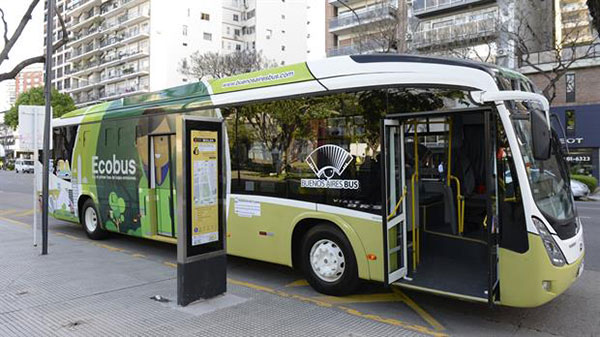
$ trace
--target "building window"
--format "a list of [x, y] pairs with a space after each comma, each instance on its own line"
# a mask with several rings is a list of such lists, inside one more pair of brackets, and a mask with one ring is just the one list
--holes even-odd
[[570, 73], [565, 75], [566, 87], [566, 102], [575, 102], [576, 100], [576, 90], [575, 79], [575, 75], [574, 73]]
[[239, 29], [235, 29], [234, 31], [234, 35], [236, 36], [240, 36], [240, 30]]
[[566, 129], [567, 136], [574, 136], [576, 133], [576, 117], [575, 110], [570, 109], [565, 111]]
[[188, 34], [188, 27], [187, 25], [183, 25], [182, 30], [183, 36], [187, 36]]
[[285, 51], [285, 45], [281, 45], [281, 51]]
[[285, 17], [286, 19], [285, 14], [281, 14], [281, 19], [285, 19]]
[[266, 31], [267, 35], [266, 33], [266, 39], [270, 39], [272, 35], [272, 33], [273, 33], [271, 29], [267, 29]]
[[188, 45], [185, 41], [182, 45], [185, 47], [189, 46]]
[[201, 20], [208, 21], [210, 20], [210, 15], [207, 13], [201, 13]]
[[212, 34], [210, 33], [206, 33], [206, 31], [203, 35], [204, 40], [211, 41], [212, 41]]
[[255, 15], [255, 9], [248, 11], [246, 15], [246, 19], [250, 19], [254, 17]]
[[235, 47], [236, 51], [241, 51], [241, 45], [240, 44], [236, 44], [236, 49]]
[[233, 14], [233, 21], [234, 21], [238, 22], [239, 20], [239, 15], [237, 14]]
[[191, 10], [189, 7], [187, 10], [187, 16], [190, 17], [191, 15]]

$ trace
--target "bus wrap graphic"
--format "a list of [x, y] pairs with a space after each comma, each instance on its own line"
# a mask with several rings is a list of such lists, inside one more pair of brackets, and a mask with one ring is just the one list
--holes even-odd
[[360, 185], [358, 180], [331, 179], [336, 175], [341, 177], [346, 168], [351, 164], [354, 159], [352, 155], [341, 147], [329, 144], [318, 147], [307, 156], [306, 162], [319, 179], [301, 179], [301, 187], [308, 188], [348, 189], [359, 189]]

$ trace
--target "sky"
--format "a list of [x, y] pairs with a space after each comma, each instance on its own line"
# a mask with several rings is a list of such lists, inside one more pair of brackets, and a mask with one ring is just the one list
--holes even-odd
[[[0, 72], [10, 71], [12, 67], [27, 58], [42, 55], [43, 51], [43, 6], [44, 1], [40, 0], [33, 13], [32, 19], [28, 23], [23, 33], [9, 54], [9, 60], [5, 60], [0, 66]], [[4, 11], [6, 20], [8, 24], [8, 36], [11, 37], [30, 3], [30, 0], [0, 0], [0, 7]], [[5, 88], [5, 83], [0, 83], [0, 112], [9, 109], [6, 106], [7, 96]], [[4, 39], [0, 37], [0, 48], [4, 48]], [[4, 28], [0, 24], [0, 34], [4, 35]]]

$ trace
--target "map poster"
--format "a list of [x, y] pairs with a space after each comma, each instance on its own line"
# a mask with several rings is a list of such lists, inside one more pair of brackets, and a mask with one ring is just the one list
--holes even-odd
[[218, 182], [218, 132], [214, 131], [207, 131], [191, 130], [191, 168], [192, 182], [191, 195], [192, 199], [191, 206], [191, 242], [192, 246], [196, 246], [220, 240], [219, 239], [219, 217], [218, 194], [219, 185]]

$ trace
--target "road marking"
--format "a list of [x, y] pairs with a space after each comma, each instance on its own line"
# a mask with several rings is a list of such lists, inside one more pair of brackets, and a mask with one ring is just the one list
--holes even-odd
[[31, 215], [34, 213], [34, 209], [32, 209], [19, 213], [11, 215], [17, 217], [22, 217], [26, 216]]
[[147, 258], [147, 256], [143, 254], [137, 253], [133, 253], [135, 254], [130, 255], [137, 258], [141, 258], [143, 259]]
[[445, 327], [440, 323], [431, 315], [421, 307], [403, 292], [396, 287], [392, 286], [392, 290], [400, 297], [405, 304], [406, 304], [431, 326], [436, 330], [439, 331], [445, 330]]
[[334, 296], [322, 296], [312, 297], [329, 303], [336, 304], [361, 303], [390, 302], [395, 302], [404, 301], [401, 297], [394, 293], [377, 293], [373, 294], [365, 294], [342, 296], [338, 297]]
[[30, 228], [31, 226], [32, 225], [16, 220], [15, 220], [8, 218], [0, 216], [0, 220], [3, 220], [20, 226]]
[[294, 281], [285, 285], [285, 287], [298, 287], [307, 286], [309, 285], [307, 281], [304, 279], [300, 279], [295, 281]]
[[[282, 297], [294, 299], [324, 307], [340, 309], [351, 315], [378, 322], [402, 327], [407, 329], [437, 337], [447, 336], [448, 335], [439, 331], [445, 328], [430, 315], [407, 296], [401, 292], [403, 301], [423, 318], [427, 322], [438, 331], [432, 330], [425, 326], [413, 324], [398, 320], [389, 318], [385, 318], [377, 315], [363, 313], [357, 310], [332, 303], [323, 300], [323, 298], [336, 298], [331, 296], [315, 297], [307, 297], [289, 293], [260, 285], [228, 278], [227, 281], [233, 284], [273, 294]], [[138, 257], [144, 256], [141, 254], [130, 254], [127, 250], [105, 244], [103, 244], [86, 241], [98, 247], [114, 251], [127, 253], [132, 256], [138, 255]], [[19, 221], [6, 218], [0, 216], [0, 220], [7, 221], [22, 226], [31, 227], [29, 224]], [[54, 233], [79, 241], [79, 238], [53, 230]], [[177, 264], [164, 260], [163, 264], [176, 269]], [[375, 294], [371, 295], [361, 295], [347, 296], [356, 298], [365, 297], [376, 295], [390, 295], [388, 294]]]
[[22, 211], [22, 209], [6, 209], [8, 210], [4, 210], [0, 211], [0, 215], [4, 216], [19, 212], [20, 211]]
[[380, 316], [371, 314], [366, 314], [354, 309], [342, 306], [338, 307], [343, 310], [347, 313], [356, 316], [375, 321], [392, 325], [398, 326], [415, 331], [433, 336], [439, 337], [448, 336], [448, 335], [442, 332], [432, 330], [426, 327], [419, 325], [407, 323], [396, 319], [384, 318]]

